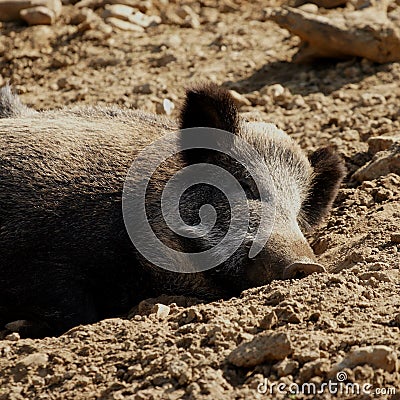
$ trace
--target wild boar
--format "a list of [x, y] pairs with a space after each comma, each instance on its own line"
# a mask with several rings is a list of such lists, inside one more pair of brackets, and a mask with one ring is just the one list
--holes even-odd
[[[178, 121], [134, 110], [124, 110], [116, 108], [85, 107], [39, 112], [29, 109], [6, 86], [0, 91], [0, 326], [16, 320], [24, 321], [20, 329], [20, 335], [35, 337], [60, 334], [78, 324], [94, 322], [104, 318], [123, 315], [140, 300], [163, 293], [189, 295], [209, 300], [232, 296], [247, 288], [266, 284], [275, 279], [293, 279], [324, 270], [317, 262], [303, 233], [321, 222], [330, 209], [344, 175], [343, 161], [329, 148], [320, 148], [308, 158], [291, 138], [271, 124], [246, 122], [239, 114], [230, 92], [213, 84], [204, 84], [187, 91]], [[239, 139], [249, 144], [263, 160], [268, 179], [255, 186], [245, 167], [218, 151], [201, 148], [202, 136], [195, 138], [201, 145], [192, 149], [184, 147], [186, 136], [181, 135], [183, 152], [165, 161], [152, 177], [147, 190], [146, 215], [156, 236], [169, 246], [186, 254], [199, 252], [221, 243], [231, 218], [229, 205], [221, 192], [207, 184], [195, 184], [181, 196], [179, 207], [182, 219], [188, 227], [199, 225], [199, 209], [205, 204], [212, 204], [217, 214], [214, 229], [200, 238], [184, 237], [171, 231], [159, 212], [163, 189], [170, 177], [186, 167], [200, 163], [219, 165], [235, 177], [244, 191], [249, 214], [248, 229], [244, 239], [233, 254], [214, 268], [191, 273], [167, 270], [151, 263], [134, 246], [126, 229], [122, 207], [124, 183], [131, 165], [140, 152], [168, 132], [182, 132], [195, 127], [207, 127], [229, 132], [233, 138], [231, 148], [238, 150]], [[275, 205], [274, 224], [270, 226], [269, 239], [256, 257], [250, 259], [248, 252], [262, 221], [260, 217], [260, 190], [269, 191], [274, 186]], [[140, 179], [141, 171], [137, 170], [135, 179]]]

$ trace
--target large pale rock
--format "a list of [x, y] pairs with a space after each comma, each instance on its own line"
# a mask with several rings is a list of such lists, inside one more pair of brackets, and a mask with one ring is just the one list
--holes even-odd
[[360, 168], [353, 174], [352, 179], [359, 182], [372, 180], [390, 173], [394, 173], [400, 176], [400, 143], [396, 143], [387, 150], [378, 152], [372, 159], [370, 162]]
[[238, 367], [252, 367], [265, 362], [277, 361], [282, 360], [292, 353], [292, 348], [291, 343], [287, 334], [283, 332], [279, 332], [267, 331], [267, 332], [259, 334], [249, 342], [245, 342], [240, 345], [229, 354], [228, 361]]
[[295, 7], [298, 7], [304, 5], [302, 4], [311, 3], [317, 5], [318, 7], [329, 8], [334, 8], [345, 4], [350, 1], [348, 0], [293, 0], [288, 2], [288, 5]]
[[48, 360], [48, 355], [44, 353], [32, 353], [20, 360], [16, 365], [17, 368], [26, 367], [24, 368], [30, 367], [43, 366], [47, 364]]
[[386, 136], [388, 135], [382, 136], [370, 137], [367, 142], [369, 147], [369, 151], [371, 154], [375, 154], [381, 151], [383, 151], [387, 150], [392, 146], [397, 143], [400, 143], [400, 133], [396, 135]]
[[375, 369], [380, 368], [390, 373], [396, 372], [397, 366], [397, 356], [395, 350], [390, 347], [383, 345], [372, 345], [370, 346], [362, 347], [351, 352], [344, 357], [343, 360], [334, 365], [327, 375], [333, 377], [339, 372], [346, 368], [354, 368], [355, 366], [368, 364]]
[[110, 18], [106, 18], [106, 22], [114, 27], [115, 27], [122, 30], [127, 31], [144, 32], [144, 28], [138, 25], [132, 23], [128, 21], [125, 21], [121, 19], [113, 17], [108, 17]]
[[152, 1], [150, 0], [104, 0], [105, 5], [106, 4], [111, 4], [126, 5], [134, 8], [139, 10], [144, 13], [147, 13], [152, 7]]
[[47, 7], [41, 6], [33, 7], [27, 9], [21, 10], [20, 15], [22, 19], [30, 25], [50, 25], [54, 23], [56, 18], [55, 13]]
[[104, 9], [103, 16], [104, 18], [113, 17], [128, 21], [130, 16], [138, 10], [134, 8], [126, 5], [120, 4], [107, 4]]
[[139, 11], [129, 16], [129, 21], [145, 28], [146, 28], [153, 25], [157, 25], [161, 23], [161, 19], [160, 17], [155, 15], [151, 16], [146, 15]]
[[45, 7], [54, 12], [55, 17], [58, 17], [61, 13], [62, 8], [62, 4], [61, 0], [0, 0], [0, 21], [9, 21], [22, 19], [21, 18], [20, 12], [25, 9], [41, 6]]
[[306, 62], [316, 58], [325, 57], [343, 58], [349, 56], [356, 56], [363, 57], [372, 61], [382, 63], [391, 62], [400, 60], [400, 28], [388, 18], [384, 0], [380, 6], [373, 6], [354, 11], [346, 10], [340, 12], [336, 11], [324, 16], [318, 15], [290, 7], [275, 8], [267, 12], [267, 17], [300, 38], [304, 41], [293, 61]]

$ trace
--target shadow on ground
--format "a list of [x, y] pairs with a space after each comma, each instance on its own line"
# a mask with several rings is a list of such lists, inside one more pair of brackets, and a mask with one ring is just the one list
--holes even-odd
[[253, 72], [250, 76], [238, 81], [225, 81], [224, 86], [242, 93], [249, 93], [260, 89], [265, 86], [276, 84], [280, 84], [286, 87], [294, 94], [307, 95], [312, 93], [321, 92], [327, 95], [337, 90], [350, 83], [357, 83], [374, 74], [379, 71], [386, 70], [390, 64], [380, 65], [354, 58], [347, 60], [322, 59], [309, 64], [296, 64], [286, 61], [277, 61], [263, 65], [261, 68]]

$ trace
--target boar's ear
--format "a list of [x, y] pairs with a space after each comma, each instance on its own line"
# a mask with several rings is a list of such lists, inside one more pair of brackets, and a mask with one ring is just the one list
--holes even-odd
[[314, 171], [314, 175], [308, 196], [302, 206], [302, 216], [310, 226], [318, 225], [329, 212], [339, 189], [341, 183], [346, 173], [346, 171], [343, 160], [329, 147], [325, 147], [317, 150], [310, 155], [309, 159]]
[[238, 111], [233, 98], [227, 89], [220, 87], [213, 83], [201, 85], [191, 89], [187, 90], [185, 99], [180, 116], [180, 129], [199, 127], [207, 127], [220, 129], [236, 134], [239, 124], [239, 118]]
[[188, 128], [213, 128], [228, 132], [232, 134], [237, 134], [239, 127], [239, 114], [233, 98], [228, 90], [217, 86], [216, 84], [211, 83], [209, 84], [204, 84], [188, 90], [186, 96], [181, 112], [180, 119], [181, 137], [180, 137], [182, 148], [187, 148], [184, 152], [184, 157], [188, 163], [207, 162], [220, 162], [220, 155], [211, 149], [221, 148], [222, 149], [230, 149], [233, 144], [233, 135], [226, 135], [221, 132], [213, 130], [205, 130], [185, 129]]

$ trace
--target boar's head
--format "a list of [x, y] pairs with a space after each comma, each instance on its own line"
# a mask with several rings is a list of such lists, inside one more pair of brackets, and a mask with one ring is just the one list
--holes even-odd
[[[188, 90], [181, 112], [180, 124], [183, 145], [188, 141], [202, 143], [201, 132], [184, 135], [186, 128], [203, 127], [214, 128], [232, 133], [231, 143], [224, 143], [238, 154], [242, 151], [241, 145], [243, 138], [261, 157], [265, 166], [258, 166], [258, 177], [265, 175], [265, 181], [258, 179], [257, 185], [245, 166], [223, 153], [209, 149], [195, 148], [183, 152], [185, 162], [189, 165], [201, 163], [218, 165], [234, 176], [246, 194], [249, 219], [246, 237], [236, 251], [218, 266], [203, 273], [205, 277], [210, 278], [228, 293], [235, 293], [246, 288], [266, 284], [275, 279], [287, 279], [300, 278], [315, 272], [325, 271], [324, 267], [318, 263], [303, 233], [320, 223], [329, 212], [345, 173], [343, 162], [330, 148], [320, 148], [308, 158], [297, 144], [286, 134], [271, 124], [247, 122], [239, 114], [233, 98], [228, 91], [210, 84]], [[206, 204], [211, 204], [216, 212], [215, 224], [211, 232], [200, 239], [188, 241], [187, 248], [191, 251], [200, 252], [215, 246], [219, 252], [225, 252], [221, 242], [231, 221], [231, 214], [228, 201], [220, 190], [209, 185], [199, 184], [186, 191], [180, 202], [180, 212], [184, 221], [190, 226], [196, 227], [200, 222], [199, 209]], [[262, 201], [269, 201], [260, 197], [260, 187], [266, 193], [274, 193], [274, 216], [272, 225], [265, 227], [261, 226], [260, 210]], [[269, 237], [262, 249], [254, 258], [249, 258], [249, 250], [259, 229], [267, 229]]]

